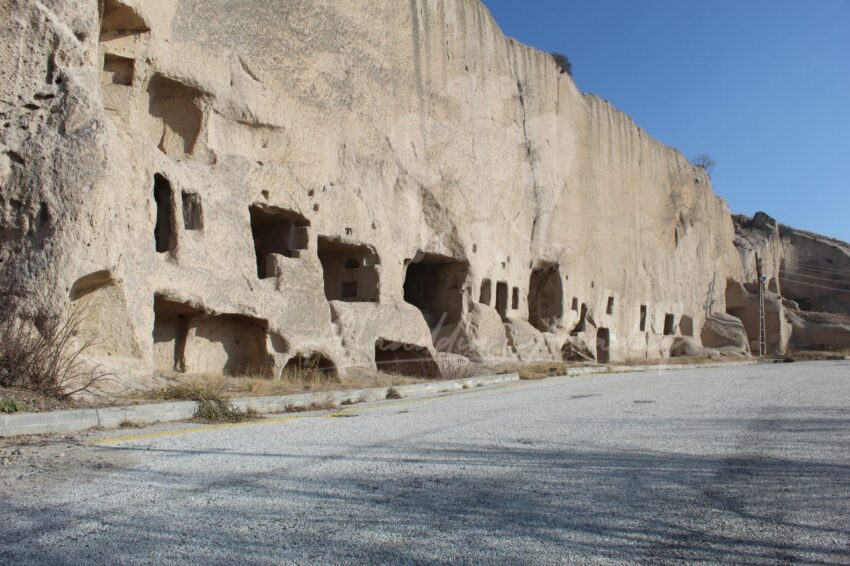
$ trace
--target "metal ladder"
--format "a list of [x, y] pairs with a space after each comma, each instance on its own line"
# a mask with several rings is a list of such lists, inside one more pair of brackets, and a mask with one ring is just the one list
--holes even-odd
[[759, 298], [759, 357], [767, 356], [766, 329], [765, 299], [766, 289], [766, 283], [767, 277], [763, 274], [761, 258], [756, 253], [756, 262], [758, 282]]
[[760, 356], [763, 357], [767, 355], [766, 330], [765, 298], [765, 289], [764, 276], [761, 276], [759, 283], [759, 332], [760, 352]]

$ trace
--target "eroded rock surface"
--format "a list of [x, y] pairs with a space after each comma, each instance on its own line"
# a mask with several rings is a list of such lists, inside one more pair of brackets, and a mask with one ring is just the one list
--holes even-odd
[[[380, 368], [382, 346], [400, 347], [433, 372], [438, 353], [461, 354], [477, 361], [574, 357], [574, 343], [601, 361], [667, 356], [675, 336], [699, 338], [707, 316], [727, 312], [728, 286], [739, 286], [741, 318], [751, 317], [752, 249], [764, 250], [776, 281], [776, 351], [789, 340], [778, 286], [805, 307], [841, 310], [847, 301], [796, 290], [784, 272], [811, 269], [831, 244], [760, 218], [737, 235], [727, 205], [712, 192], [709, 177], [678, 152], [659, 143], [606, 101], [580, 92], [548, 55], [505, 37], [479, 0], [434, 1], [336, 0], [237, 2], [230, 0], [21, 0], [0, 4], [0, 263], [4, 287], [31, 298], [36, 317], [58, 315], [77, 303], [93, 314], [83, 333], [98, 345], [90, 357], [128, 383], [144, 387], [158, 374], [173, 372], [279, 375], [286, 365], [313, 358], [342, 379], [350, 367]], [[846, 249], [829, 257], [837, 273], [848, 269]], [[743, 232], [763, 234], [748, 241]]]
[[707, 347], [719, 349], [724, 348], [730, 348], [745, 353], [749, 353], [749, 343], [745, 327], [742, 321], [738, 318], [731, 315], [720, 313], [715, 313], [707, 319], [706, 323], [703, 327], [701, 334], [701, 340], [703, 345]]

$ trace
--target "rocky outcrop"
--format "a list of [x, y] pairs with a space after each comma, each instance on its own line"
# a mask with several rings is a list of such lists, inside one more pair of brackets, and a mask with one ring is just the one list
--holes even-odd
[[792, 311], [787, 315], [792, 328], [791, 347], [796, 350], [803, 351], [842, 351], [847, 350], [850, 343], [850, 317], [829, 314], [800, 311]]
[[675, 358], [683, 357], [698, 358], [707, 358], [718, 355], [717, 352], [699, 346], [694, 339], [685, 337], [676, 337], [670, 349], [670, 357]]
[[596, 355], [584, 341], [578, 337], [571, 337], [567, 339], [562, 348], [562, 359], [566, 362], [592, 362], [596, 361]]
[[780, 225], [779, 232], [784, 252], [780, 266], [779, 279], [783, 295], [799, 304], [802, 309], [812, 312], [822, 312], [850, 316], [850, 244]]
[[749, 353], [750, 349], [746, 329], [741, 319], [731, 315], [720, 313], [715, 313], [708, 318], [701, 332], [701, 339], [703, 346], [716, 349], [730, 349], [744, 353]]
[[[353, 368], [397, 367], [399, 352], [415, 352], [432, 373], [438, 354], [459, 354], [478, 361], [573, 357], [565, 344], [586, 344], [599, 361], [667, 356], [675, 336], [698, 338], [708, 316], [727, 311], [725, 284], [751, 282], [752, 261], [734, 247], [735, 229], [727, 205], [712, 192], [709, 177], [678, 152], [661, 144], [607, 102], [580, 92], [549, 56], [504, 36], [480, 0], [392, 1], [378, 0], [233, 3], [228, 0], [41, 0], [0, 4], [0, 275], [3, 287], [31, 298], [31, 319], [60, 314], [82, 299], [95, 319], [85, 332], [98, 346], [91, 359], [129, 383], [144, 386], [154, 374], [191, 371], [279, 375], [289, 365], [313, 359], [342, 378]], [[769, 235], [759, 240], [774, 246], [776, 229], [767, 221], [750, 227]], [[749, 309], [749, 289], [740, 307]]]
[[793, 350], [819, 350], [850, 349], [850, 341], [841, 329], [842, 321], [850, 312], [850, 244], [781, 225], [764, 213], [758, 213], [751, 219], [744, 216], [734, 216], [736, 228], [736, 243], [744, 268], [744, 283], [728, 281], [726, 293], [726, 311], [744, 321], [753, 351], [758, 351], [758, 290], [755, 257], [761, 258], [766, 289], [767, 335], [769, 353], [783, 354], [789, 347]]

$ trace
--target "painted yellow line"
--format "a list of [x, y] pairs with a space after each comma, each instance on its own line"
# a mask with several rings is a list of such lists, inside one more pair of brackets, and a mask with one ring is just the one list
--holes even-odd
[[143, 433], [104, 438], [95, 441], [95, 444], [112, 444], [130, 441], [172, 437], [201, 432], [230, 429], [238, 427], [273, 424], [287, 422], [299, 419], [304, 417], [298, 416], [288, 416], [276, 418], [265, 418], [246, 422], [199, 426], [169, 431], [163, 431], [151, 433]]

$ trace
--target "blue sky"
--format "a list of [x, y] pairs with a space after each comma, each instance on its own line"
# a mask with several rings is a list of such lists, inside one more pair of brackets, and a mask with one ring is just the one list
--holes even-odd
[[598, 94], [629, 114], [654, 137], [690, 156], [709, 152], [718, 163], [713, 176], [714, 190], [729, 202], [733, 212], [751, 214], [762, 209], [783, 223], [850, 241], [850, 0], [484, 0], [507, 35], [543, 50], [563, 52], [573, 61], [575, 81], [582, 90]]

